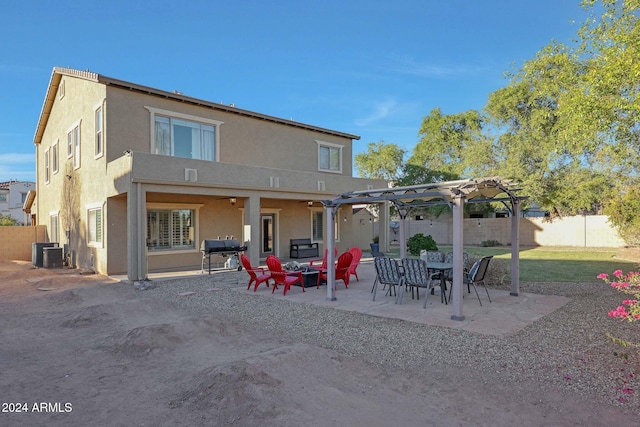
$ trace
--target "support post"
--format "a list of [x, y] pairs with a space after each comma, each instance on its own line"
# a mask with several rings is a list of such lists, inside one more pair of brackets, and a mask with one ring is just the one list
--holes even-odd
[[402, 259], [406, 257], [406, 248], [407, 250], [406, 238], [405, 221], [407, 214], [407, 209], [401, 206], [398, 210], [400, 218], [399, 232], [400, 234], [399, 239], [400, 237], [400, 258]]
[[129, 281], [134, 282], [147, 279], [146, 238], [146, 193], [143, 189], [141, 183], [131, 183], [127, 197], [127, 226], [128, 230], [127, 235], [127, 242], [128, 264], [127, 272]]
[[453, 198], [453, 271], [452, 294], [452, 312], [451, 319], [461, 321], [465, 319], [463, 312], [463, 229], [464, 225], [463, 220], [464, 207], [465, 197], [459, 195]]
[[510, 295], [515, 296], [519, 296], [519, 243], [520, 241], [519, 236], [520, 214], [520, 201], [516, 199], [512, 201], [512, 213], [511, 236], [511, 288]]
[[260, 242], [259, 238], [260, 222], [260, 199], [259, 195], [252, 195], [244, 200], [243, 225], [243, 244], [247, 246], [247, 252], [246, 254], [252, 265], [259, 265], [260, 257]]
[[335, 270], [334, 265], [335, 261], [334, 257], [335, 237], [335, 220], [337, 207], [333, 206], [326, 206], [325, 209], [326, 239], [327, 257], [327, 295], [326, 299], [329, 301], [334, 301], [337, 299], [335, 295], [336, 286], [335, 281]]

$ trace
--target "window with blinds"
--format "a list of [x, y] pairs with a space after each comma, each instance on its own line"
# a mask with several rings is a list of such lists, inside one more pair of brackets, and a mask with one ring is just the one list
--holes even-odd
[[190, 249], [195, 248], [194, 241], [194, 225], [195, 211], [188, 209], [179, 209], [169, 210], [155, 209], [147, 211], [147, 246], [149, 250]]
[[98, 244], [102, 243], [102, 208], [94, 208], [88, 210], [88, 239], [89, 243]]

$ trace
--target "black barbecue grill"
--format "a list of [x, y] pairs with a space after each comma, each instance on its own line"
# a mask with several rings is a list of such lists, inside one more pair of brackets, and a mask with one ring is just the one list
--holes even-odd
[[234, 239], [208, 239], [202, 241], [200, 249], [203, 255], [202, 262], [202, 271], [204, 271], [204, 264], [205, 258], [208, 258], [208, 267], [209, 275], [211, 272], [211, 255], [218, 255], [224, 257], [229, 257], [229, 260], [226, 262], [227, 268], [237, 268], [238, 271], [242, 270], [242, 266], [239, 260], [239, 253], [247, 251], [247, 246], [241, 246], [239, 241]]

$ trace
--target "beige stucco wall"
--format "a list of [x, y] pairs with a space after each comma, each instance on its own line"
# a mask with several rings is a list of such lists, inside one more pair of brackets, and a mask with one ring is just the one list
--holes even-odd
[[[99, 105], [104, 105], [106, 92], [103, 85], [77, 78], [63, 77], [65, 88], [65, 95], [61, 100], [57, 95], [40, 144], [36, 144], [37, 168], [37, 223], [49, 226], [50, 213], [59, 212], [59, 239], [61, 244], [68, 243], [75, 252], [76, 265], [81, 268], [93, 268], [104, 271], [106, 264], [106, 251], [104, 247], [90, 247], [87, 242], [87, 207], [106, 203], [105, 189], [110, 184], [104, 180], [106, 165], [106, 156], [95, 157], [95, 110]], [[81, 142], [80, 167], [73, 170], [72, 159], [67, 157], [67, 132], [77, 124], [80, 125]], [[51, 149], [56, 140], [59, 143], [59, 162], [58, 173], [51, 173], [50, 182], [45, 184], [45, 173], [43, 165], [44, 153], [46, 149]], [[71, 242], [66, 241], [66, 228], [71, 230]], [[70, 199], [71, 203], [65, 203], [64, 198]], [[105, 128], [105, 137], [108, 132]], [[70, 219], [66, 220], [68, 214]]]
[[[550, 220], [549, 218], [519, 218], [520, 236], [520, 246], [559, 246], [582, 247], [623, 247], [625, 243], [607, 221], [607, 216], [574, 216]], [[465, 244], [478, 245], [487, 240], [495, 240], [504, 245], [511, 244], [511, 218], [482, 218], [478, 219], [465, 219], [463, 234]], [[452, 224], [450, 218], [427, 219], [421, 221], [415, 220], [408, 220], [409, 236], [419, 233], [432, 236], [437, 243], [443, 245], [452, 245]]]
[[309, 171], [318, 171], [318, 141], [342, 145], [342, 176], [352, 176], [352, 140], [335, 135], [330, 135], [250, 117], [179, 102], [172, 100], [125, 90], [115, 87], [108, 87], [107, 94], [108, 98], [107, 111], [111, 125], [109, 129], [110, 142], [113, 150], [109, 154], [111, 160], [116, 158], [125, 150], [150, 153], [151, 149], [151, 114], [148, 108], [155, 108], [223, 122], [220, 128], [219, 148], [220, 152], [220, 162], [288, 170]]
[[46, 242], [46, 226], [23, 227], [19, 226], [0, 226], [0, 259], [28, 261], [32, 261], [32, 243], [37, 242]]

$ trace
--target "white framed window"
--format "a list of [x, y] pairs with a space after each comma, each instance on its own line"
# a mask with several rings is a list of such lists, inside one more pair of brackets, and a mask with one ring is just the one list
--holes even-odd
[[53, 174], [57, 174], [59, 170], [59, 145], [58, 140], [56, 140], [52, 147], [51, 152], [51, 156], [52, 172]]
[[318, 170], [324, 172], [342, 173], [342, 152], [343, 146], [341, 145], [320, 141], [316, 141], [318, 145]]
[[50, 182], [50, 150], [46, 149], [44, 153], [44, 179], [47, 184]]
[[102, 218], [103, 214], [102, 205], [101, 203], [87, 206], [87, 238], [89, 246], [96, 247], [102, 247], [103, 242], [102, 241], [103, 222]]
[[65, 81], [66, 80], [62, 79], [58, 87], [58, 94], [59, 100], [62, 100], [64, 98], [65, 94]]
[[74, 139], [74, 135], [72, 131], [70, 130], [71, 131], [67, 131], [67, 158], [71, 158], [73, 155]]
[[73, 159], [73, 168], [77, 170], [80, 166], [81, 154], [81, 121], [77, 121], [67, 132], [67, 157]]
[[187, 250], [196, 249], [195, 242], [196, 209], [172, 208], [168, 208], [164, 209], [160, 208], [147, 208], [147, 246], [149, 251], [178, 250]]
[[196, 244], [198, 237], [199, 210], [204, 204], [176, 203], [146, 203], [147, 217], [147, 246], [149, 255], [167, 254], [173, 252], [198, 251]]
[[[312, 241], [320, 243], [324, 240], [325, 235], [324, 231], [325, 229], [324, 208], [310, 208], [311, 212], [311, 231]], [[340, 211], [339, 209], [336, 215], [335, 228], [334, 233], [336, 241], [340, 241], [340, 220], [339, 222], [340, 215]]]
[[50, 242], [59, 242], [59, 214], [57, 211], [55, 212], [50, 213], [49, 230], [49, 236]]
[[219, 128], [224, 122], [150, 107], [144, 107], [151, 112], [151, 153], [155, 154], [213, 161], [218, 161], [219, 155]]
[[7, 194], [5, 193], [0, 193], [0, 202], [7, 202]]
[[95, 109], [95, 122], [95, 141], [94, 154], [95, 158], [101, 157], [103, 155], [104, 145], [103, 119], [103, 109], [102, 104]]

